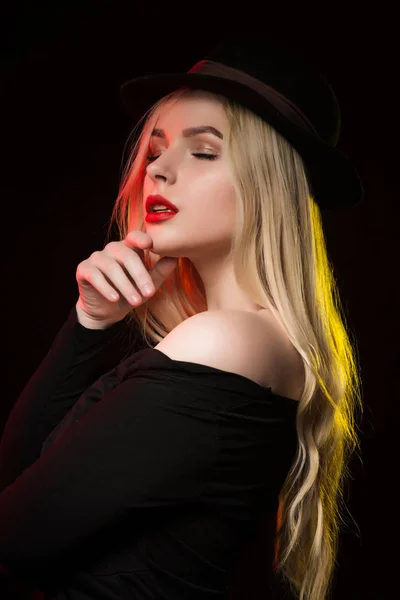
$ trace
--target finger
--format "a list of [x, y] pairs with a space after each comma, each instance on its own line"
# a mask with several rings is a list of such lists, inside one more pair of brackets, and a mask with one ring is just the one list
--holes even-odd
[[153, 246], [153, 241], [149, 234], [145, 232], [138, 230], [134, 230], [129, 232], [125, 239], [123, 240], [126, 245], [130, 247], [134, 247], [137, 246], [141, 248], [149, 248]]
[[154, 283], [155, 289], [157, 290], [165, 280], [168, 276], [169, 277], [176, 267], [178, 263], [178, 258], [174, 257], [162, 257], [150, 271], [150, 274]]
[[[92, 260], [97, 268], [101, 271], [124, 297], [131, 304], [137, 305], [138, 302], [142, 303], [142, 298], [135, 287], [136, 279], [133, 275], [133, 283], [129, 278], [124, 268], [125, 265], [121, 265], [116, 259], [103, 253], [99, 259], [99, 255], [93, 256]], [[133, 252], [131, 259], [134, 259], [135, 255]], [[140, 259], [136, 256], [137, 261], [141, 263]]]
[[139, 254], [123, 245], [119, 245], [118, 247], [114, 247], [112, 258], [114, 260], [123, 268], [132, 279], [132, 280], [142, 295], [148, 298], [154, 294], [156, 290], [153, 280], [143, 263]]
[[120, 297], [118, 293], [107, 281], [103, 274], [97, 267], [89, 266], [79, 268], [78, 266], [76, 277], [78, 284], [84, 287], [87, 282], [109, 301], [114, 302], [118, 301]]

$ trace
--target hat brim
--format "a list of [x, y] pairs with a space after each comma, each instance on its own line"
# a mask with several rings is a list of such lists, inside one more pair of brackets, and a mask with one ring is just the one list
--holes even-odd
[[314, 199], [322, 209], [357, 207], [363, 200], [363, 186], [358, 172], [342, 152], [287, 120], [277, 109], [255, 91], [241, 83], [216, 76], [197, 73], [162, 73], [142, 76], [125, 82], [120, 88], [121, 100], [128, 114], [138, 120], [147, 112], [156, 101], [181, 87], [187, 87], [209, 91], [221, 94], [253, 111], [278, 131], [298, 152], [304, 160]]

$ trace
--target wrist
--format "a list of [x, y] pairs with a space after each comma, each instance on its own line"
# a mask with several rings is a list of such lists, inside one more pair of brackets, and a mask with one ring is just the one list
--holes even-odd
[[85, 314], [83, 310], [79, 307], [77, 302], [76, 307], [77, 320], [81, 325], [87, 329], [94, 330], [104, 330], [110, 327], [118, 321], [107, 321], [94, 319]]

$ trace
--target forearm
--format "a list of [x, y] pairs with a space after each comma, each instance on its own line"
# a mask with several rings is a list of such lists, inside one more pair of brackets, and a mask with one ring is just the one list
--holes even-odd
[[40, 456], [42, 444], [49, 434], [74, 405], [85, 390], [104, 373], [115, 367], [123, 357], [124, 347], [122, 342], [126, 328], [125, 323], [117, 323], [114, 327], [110, 326], [105, 330], [90, 330], [78, 322], [76, 307], [71, 310], [67, 320], [57, 335], [49, 351], [19, 396], [11, 411], [0, 441], [0, 491], [15, 480], [18, 476]]

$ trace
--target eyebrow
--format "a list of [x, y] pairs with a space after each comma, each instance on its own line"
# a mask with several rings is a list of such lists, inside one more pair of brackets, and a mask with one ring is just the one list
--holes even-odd
[[[201, 126], [197, 127], [186, 128], [182, 131], [183, 137], [187, 138], [195, 136], [202, 133], [210, 133], [223, 140], [223, 134], [217, 129], [211, 126]], [[164, 129], [155, 128], [152, 132], [151, 137], [155, 137], [164, 138], [166, 137]]]

